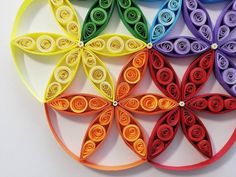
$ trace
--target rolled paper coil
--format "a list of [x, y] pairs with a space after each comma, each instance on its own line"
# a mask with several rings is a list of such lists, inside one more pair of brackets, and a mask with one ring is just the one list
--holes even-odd
[[56, 44], [57, 48], [62, 49], [60, 50], [66, 49], [76, 44], [74, 43], [76, 42], [73, 42], [66, 37], [61, 37], [56, 40]]
[[51, 82], [53, 83], [49, 84], [46, 90], [47, 95], [46, 93], [46, 99], [50, 100], [51, 99], [55, 97], [55, 95], [57, 95], [61, 92], [62, 88], [62, 85], [60, 83], [56, 82]]
[[125, 96], [123, 95], [128, 95], [128, 93], [129, 93], [131, 89], [130, 85], [126, 82], [121, 82], [117, 87], [117, 92], [116, 90], [117, 94], [116, 92], [117, 98], [122, 98]]
[[232, 85], [236, 84], [236, 69], [232, 68], [227, 68], [229, 69], [224, 70], [222, 74], [223, 78], [223, 79], [227, 84]]
[[70, 102], [70, 108], [73, 112], [78, 113], [82, 113], [86, 111], [88, 107], [88, 102], [86, 98], [82, 96], [76, 96], [75, 98], [74, 96]]
[[123, 126], [126, 126], [130, 124], [131, 123], [131, 119], [129, 115], [123, 112], [119, 112], [118, 119], [119, 123]]
[[196, 124], [196, 119], [192, 113], [191, 115], [188, 111], [184, 110], [183, 109], [183, 114], [184, 114], [183, 118], [183, 122], [185, 125], [190, 127]]
[[205, 138], [206, 134], [205, 130], [204, 129], [201, 125], [195, 125], [191, 126], [188, 130], [188, 135], [191, 141], [197, 142], [201, 141]]
[[133, 144], [133, 147], [135, 151], [136, 152], [141, 156], [145, 157], [147, 152], [146, 147], [146, 146], [145, 142], [141, 139], [137, 139]]
[[227, 54], [231, 55], [235, 55], [236, 51], [236, 41], [231, 41], [227, 42], [222, 46], [221, 47], [222, 50]]
[[207, 25], [202, 25], [199, 29], [200, 34], [208, 40], [211, 41], [213, 38], [212, 33], [212, 29]]
[[216, 55], [217, 61], [217, 66], [222, 70], [226, 70], [229, 66], [229, 61], [225, 56], [220, 53], [217, 53], [217, 57]]
[[195, 84], [200, 85], [198, 84], [203, 84], [207, 79], [207, 74], [206, 72], [203, 68], [197, 67], [193, 69], [190, 73], [190, 81], [194, 83]]
[[62, 84], [66, 84], [70, 81], [72, 76], [72, 72], [70, 68], [66, 66], [59, 66], [61, 67], [57, 67], [54, 72], [54, 76], [56, 81]]
[[221, 41], [227, 38], [230, 33], [231, 30], [230, 29], [227, 25], [222, 25], [221, 27], [220, 25], [218, 32], [217, 33], [217, 37], [218, 41]]
[[171, 141], [169, 140], [173, 139], [174, 135], [174, 131], [173, 127], [167, 124], [162, 124], [162, 126], [161, 124], [157, 130], [157, 136], [160, 140], [165, 142], [166, 141]]
[[105, 81], [103, 82], [101, 82], [100, 86], [100, 90], [106, 95], [111, 98], [113, 97], [113, 92], [112, 94], [113, 90], [113, 89], [110, 83]]
[[36, 44], [37, 48], [40, 52], [45, 53], [51, 52], [55, 50], [56, 44], [55, 40], [50, 36], [47, 35], [43, 35], [37, 38], [39, 39], [36, 40]]
[[126, 9], [130, 8], [132, 4], [130, 0], [118, 0], [119, 5], [123, 8]]
[[130, 124], [126, 126], [123, 128], [123, 136], [127, 141], [131, 142], [135, 142], [140, 137], [141, 133], [139, 127], [133, 124]]
[[96, 148], [96, 143], [91, 140], [89, 140], [85, 142], [82, 148], [82, 158], [84, 158], [84, 159], [91, 155], [95, 150]]
[[192, 11], [190, 15], [191, 19], [191, 20], [193, 23], [195, 25], [199, 27], [204, 25], [205, 24], [207, 20], [207, 16], [205, 12], [206, 11], [204, 11], [200, 9], [196, 9]]
[[90, 18], [94, 24], [95, 23], [97, 25], [103, 25], [107, 20], [108, 16], [107, 12], [102, 8], [98, 7], [96, 8], [95, 8], [92, 10], [90, 14]]
[[196, 10], [198, 7], [198, 5], [197, 0], [187, 0], [186, 3], [187, 8], [192, 11]]
[[90, 99], [88, 104], [89, 108], [89, 109], [96, 110], [100, 110], [108, 105], [107, 102], [100, 98], [95, 98], [97, 97], [93, 98]]
[[32, 37], [24, 36], [25, 37], [21, 37], [17, 39], [16, 38], [16, 43], [20, 48], [24, 48], [24, 49], [32, 51], [36, 49], [36, 42]]
[[152, 112], [152, 111], [156, 110], [156, 109], [158, 106], [158, 100], [155, 96], [151, 95], [145, 95], [147, 96], [143, 96], [140, 101], [140, 104], [142, 108], [143, 109], [148, 112]]
[[127, 8], [124, 12], [124, 15], [126, 22], [132, 25], [137, 24], [135, 23], [139, 22], [142, 16], [139, 9], [135, 7], [129, 7], [131, 8]]
[[89, 131], [88, 135], [89, 139], [90, 139], [95, 142], [99, 142], [103, 140], [106, 136], [106, 130], [103, 126], [99, 124], [96, 124], [92, 126]]
[[141, 73], [140, 72], [137, 68], [133, 67], [129, 67], [125, 70], [124, 74], [124, 78], [127, 83], [132, 84], [136, 84], [140, 81], [141, 77]]
[[175, 19], [175, 13], [168, 9], [163, 9], [159, 12], [158, 16], [158, 20], [161, 24], [165, 26], [169, 26], [174, 23]]
[[225, 15], [223, 20], [225, 25], [226, 25], [232, 28], [235, 27], [236, 27], [236, 12], [232, 10], [231, 10], [229, 11], [225, 14]]
[[65, 111], [69, 109], [70, 105], [70, 103], [68, 99], [64, 98], [60, 98], [58, 99], [57, 99], [51, 102], [50, 105], [52, 107], [57, 110], [61, 111]]
[[101, 66], [95, 66], [89, 71], [89, 75], [92, 81], [93, 82], [97, 84], [99, 84], [105, 81], [107, 76], [106, 74], [106, 70]]
[[157, 80], [161, 83], [160, 84], [164, 85], [168, 85], [169, 84], [173, 81], [174, 77], [174, 74], [171, 69], [165, 67], [161, 69], [157, 72], [156, 76]]
[[191, 47], [190, 43], [187, 39], [183, 38], [180, 38], [176, 40], [174, 44], [174, 48], [177, 53], [180, 54], [184, 55], [189, 53], [191, 49]]
[[152, 32], [152, 36], [154, 40], [156, 40], [160, 38], [161, 36], [165, 34], [166, 30], [165, 26], [162, 24], [159, 24], [155, 25]]

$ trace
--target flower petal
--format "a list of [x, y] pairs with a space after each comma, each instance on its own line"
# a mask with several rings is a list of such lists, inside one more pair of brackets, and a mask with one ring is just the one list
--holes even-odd
[[113, 13], [115, 5], [115, 1], [113, 0], [109, 0], [105, 1], [101, 0], [96, 0], [96, 1], [92, 7], [89, 11], [85, 19], [82, 31], [82, 41], [86, 42], [85, 43], [99, 35], [106, 27], [108, 24]]
[[82, 146], [80, 158], [84, 160], [91, 156], [91, 155], [95, 153], [96, 150], [100, 147], [107, 137], [109, 133], [114, 115], [114, 109], [113, 107], [109, 107], [109, 108], [104, 110], [101, 114], [99, 114], [96, 118], [90, 125], [86, 133]]
[[147, 43], [148, 41], [149, 36], [148, 35], [148, 28], [147, 21], [144, 15], [141, 10], [136, 3], [132, 0], [117, 0], [117, 5], [119, 14], [121, 19], [126, 27], [134, 36], [143, 41]]
[[99, 93], [101, 93], [104, 97], [110, 101], [114, 101], [115, 97], [114, 85], [113, 80], [110, 74], [105, 65], [95, 54], [90, 51], [86, 49], [84, 51], [83, 49], [82, 56], [83, 66], [86, 74], [88, 78], [95, 87]]
[[19, 36], [11, 42], [22, 50], [28, 53], [38, 55], [44, 55], [48, 56], [51, 55], [55, 55], [69, 51], [76, 47], [76, 41], [74, 41], [69, 38], [68, 37], [57, 34], [51, 33], [32, 33], [21, 36]]
[[209, 43], [210, 43], [213, 41], [213, 37], [212, 30], [213, 30], [212, 23], [210, 17], [203, 4], [198, 0], [193, 0], [189, 1], [183, 1], [183, 14], [186, 24], [191, 32], [198, 38], [200, 38], [205, 41]]
[[151, 76], [156, 85], [166, 96], [178, 101], [180, 100], [180, 88], [178, 78], [174, 70], [168, 61], [165, 60], [164, 56], [163, 56], [155, 50], [154, 49], [150, 49], [152, 50], [149, 50], [149, 63]]
[[75, 49], [68, 53], [64, 56], [62, 58], [57, 65], [54, 70], [47, 85], [45, 93], [44, 100], [46, 102], [48, 102], [52, 100], [62, 93], [69, 87], [73, 80], [76, 74], [80, 63], [81, 57], [81, 52], [79, 49]]
[[120, 106], [129, 111], [135, 113], [147, 115], [155, 115], [163, 113], [171, 110], [176, 108], [178, 105], [178, 103], [174, 100], [155, 94], [144, 94], [140, 95], [133, 97], [126, 98], [120, 101], [119, 104]]
[[129, 64], [126, 64], [121, 73], [118, 80], [117, 85], [116, 94], [116, 98], [118, 101], [128, 96], [138, 85], [142, 79], [146, 71], [148, 60], [148, 52], [147, 50], [143, 50], [131, 57], [131, 58], [128, 63]]
[[218, 50], [216, 53], [215, 60], [215, 75], [217, 80], [228, 93], [233, 96], [236, 97], [236, 66], [228, 57]]
[[222, 113], [224, 113], [234, 111], [236, 110], [236, 98], [231, 97], [227, 95], [219, 94], [205, 94], [207, 95], [202, 95], [195, 97], [191, 99], [186, 103], [189, 108], [194, 110], [201, 111], [206, 111], [217, 114]]
[[[220, 46], [221, 51], [222, 51], [226, 54], [233, 57], [236, 57], [236, 40], [235, 38], [233, 39], [228, 41], [224, 43]], [[235, 12], [236, 14], [236, 11]]]
[[178, 57], [182, 58], [184, 57], [193, 56], [206, 52], [211, 47], [207, 43], [203, 41], [192, 37], [183, 36], [181, 37], [176, 37], [163, 41], [156, 43], [153, 45], [155, 49], [162, 53], [163, 55], [173, 57]]
[[182, 4], [182, 0], [169, 0], [164, 3], [164, 4], [160, 9], [157, 14], [151, 28], [150, 35], [152, 36], [150, 36], [152, 43], [158, 42], [168, 34], [174, 26], [178, 19], [181, 11]]
[[73, 95], [62, 96], [64, 97], [57, 98], [48, 103], [49, 106], [51, 107], [55, 110], [66, 114], [73, 115], [85, 115], [94, 114], [102, 111], [108, 108], [111, 104], [110, 102], [100, 97], [94, 95], [84, 94], [71, 94]]
[[133, 151], [143, 159], [146, 159], [147, 153], [146, 144], [144, 134], [144, 130], [143, 129], [130, 113], [129, 113], [120, 107], [117, 107], [115, 113], [116, 111], [116, 120], [119, 131], [121, 136], [124, 141], [132, 151]]
[[68, 35], [75, 40], [80, 40], [80, 35], [81, 31], [79, 22], [76, 11], [75, 10], [73, 6], [70, 2], [69, 0], [49, 0], [49, 3], [52, 11], [54, 15], [55, 19], [64, 32]]
[[159, 155], [164, 151], [165, 151], [170, 144], [173, 140], [177, 132], [179, 126], [180, 114], [180, 109], [177, 108], [177, 109], [171, 111], [167, 113], [159, 119], [153, 130], [148, 143], [148, 159], [151, 160], [158, 156]]
[[233, 0], [229, 2], [229, 3], [223, 10], [217, 21], [215, 26], [214, 33], [216, 41], [221, 43], [229, 39], [230, 35], [234, 30], [235, 32], [236, 26], [236, 1], [234, 0]]
[[198, 117], [192, 112], [189, 109], [185, 108], [186, 109], [181, 109], [181, 123], [182, 129], [185, 135], [185, 136], [194, 147], [201, 153], [209, 158], [211, 158], [213, 154], [212, 153], [212, 147], [209, 135], [204, 125]]
[[214, 51], [211, 50], [203, 54], [191, 63], [184, 75], [183, 79], [182, 80], [181, 91], [182, 89], [182, 100], [184, 100], [184, 101], [190, 98], [200, 91], [201, 87], [202, 88], [209, 78], [214, 66], [214, 55], [215, 57]]
[[117, 34], [106, 34], [97, 37], [91, 40], [86, 44], [86, 48], [94, 52], [103, 56], [122, 56], [134, 53], [139, 51], [145, 48], [146, 46], [146, 44], [140, 40], [129, 36]]

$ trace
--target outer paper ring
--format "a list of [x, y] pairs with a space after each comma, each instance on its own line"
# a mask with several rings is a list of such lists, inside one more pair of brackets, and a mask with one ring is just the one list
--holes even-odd
[[137, 167], [147, 162], [146, 160], [142, 159], [139, 160], [134, 162], [123, 165], [115, 166], [109, 166], [99, 165], [95, 163], [84, 160], [70, 150], [63, 142], [59, 136], [58, 136], [56, 131], [51, 120], [49, 112], [49, 109], [46, 103], [44, 105], [45, 113], [48, 124], [49, 127], [53, 135], [57, 142], [68, 155], [76, 161], [79, 162], [84, 165], [93, 169], [104, 171], [119, 171], [126, 170]]
[[236, 141], [236, 128], [228, 141], [223, 147], [220, 151], [219, 151], [210, 159], [203, 161], [202, 162], [191, 165], [177, 166], [171, 166], [165, 165], [151, 161], [150, 160], [150, 164], [151, 164], [156, 167], [161, 169], [175, 171], [188, 171], [200, 169], [208, 166], [219, 160], [221, 158], [229, 151]]

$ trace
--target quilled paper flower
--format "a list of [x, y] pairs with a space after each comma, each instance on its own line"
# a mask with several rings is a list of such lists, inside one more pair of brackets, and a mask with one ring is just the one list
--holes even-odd
[[[214, 114], [221, 114], [236, 110], [236, 99], [227, 95], [219, 94], [215, 93], [202, 95], [196, 95], [198, 93], [207, 81], [214, 67], [214, 60], [215, 54], [214, 50], [209, 50], [194, 61], [190, 65], [185, 73], [181, 84], [179, 84], [178, 78], [172, 67], [158, 52], [154, 52], [154, 57], [150, 57], [150, 70], [152, 78], [158, 88], [167, 96], [175, 100], [179, 105], [177, 108], [166, 113], [159, 119], [154, 128], [150, 137], [148, 145], [148, 160], [156, 166], [166, 169], [179, 170], [200, 168], [201, 167], [209, 164], [218, 159], [235, 141], [235, 131], [224, 149], [216, 154], [214, 154], [210, 137], [206, 128], [202, 122], [194, 112], [205, 111]], [[209, 158], [210, 159], [198, 164], [184, 167], [181, 166], [177, 167], [172, 167], [157, 163], [154, 159], [165, 151], [173, 140], [180, 126], [181, 127], [186, 138], [201, 154]]]
[[[82, 148], [80, 152], [80, 156], [73, 154], [73, 156], [80, 160], [84, 164], [94, 168], [106, 170], [111, 168], [111, 167], [105, 167], [105, 168], [98, 164], [90, 165], [89, 157], [94, 154], [106, 139], [106, 138], [109, 133], [113, 119], [115, 120], [120, 134], [123, 140], [131, 150], [141, 158], [141, 161], [121, 167], [112, 167], [113, 169], [124, 169], [136, 166], [146, 161], [147, 155], [146, 138], [142, 127], [135, 119], [133, 113], [144, 115], [157, 115], [174, 109], [178, 106], [177, 102], [170, 98], [161, 96], [157, 94], [143, 94], [134, 96], [130, 96], [131, 94], [141, 81], [148, 65], [148, 58], [149, 54], [147, 49], [145, 49], [132, 56], [127, 65], [123, 69], [119, 77], [115, 92], [105, 85], [104, 86], [103, 91], [111, 95], [115, 95], [115, 99], [112, 103], [109, 99], [104, 99], [93, 95], [81, 94], [77, 94], [60, 97], [53, 100], [45, 105], [47, 115], [50, 126], [56, 138], [64, 148], [66, 147], [60, 139], [51, 123], [52, 119], [48, 112], [49, 108], [61, 112], [62, 114], [77, 115], [88, 115], [98, 113], [97, 117], [92, 121], [88, 128], [83, 141]], [[68, 153], [72, 154], [69, 149], [66, 148]]]
[[[77, 15], [71, 3], [67, 0], [49, 0], [49, 4], [57, 22], [66, 35], [63, 35], [51, 33], [42, 33], [44, 32], [26, 34], [22, 36], [19, 36], [12, 40], [12, 45], [17, 47], [28, 54], [43, 56], [50, 56], [58, 54], [66, 53], [60, 60], [52, 73], [45, 91], [44, 97], [43, 99], [39, 98], [42, 102], [47, 102], [54, 99], [66, 90], [73, 80], [77, 72], [80, 62], [82, 62], [85, 72], [88, 78], [99, 92], [106, 98], [111, 101], [114, 101], [114, 95], [112, 95], [114, 88], [112, 79], [105, 65], [96, 54], [99, 54], [103, 56], [122, 56], [134, 53], [143, 49], [147, 46], [145, 43], [138, 39], [123, 35], [115, 34], [108, 34], [102, 35], [90, 40], [85, 40], [85, 30], [82, 30], [82, 38], [81, 35], [80, 26]], [[100, 12], [93, 9], [94, 13], [92, 16], [92, 22], [102, 26], [104, 20], [102, 15], [99, 15]], [[98, 1], [102, 7], [110, 8], [111, 4], [101, 0], [102, 1]], [[88, 27], [88, 21], [83, 25], [83, 29]], [[23, 7], [25, 8], [30, 3], [26, 1]], [[97, 19], [96, 14], [101, 18], [102, 22]], [[105, 89], [110, 90], [107, 93]]]
[[203, 53], [211, 48], [211, 49], [215, 50], [215, 75], [220, 84], [224, 87], [227, 92], [236, 98], [236, 67], [231, 58], [236, 56], [236, 39], [233, 34], [236, 28], [236, 1], [234, 0], [230, 1], [228, 5], [224, 9], [218, 19], [214, 28], [213, 27], [210, 17], [203, 5], [199, 0], [185, 0], [183, 4], [183, 13], [185, 21], [189, 29], [193, 33], [196, 38], [188, 37], [185, 36], [173, 38], [163, 41], [154, 44], [154, 47], [159, 51], [167, 55], [176, 57], [191, 56], [196, 54]]
[[165, 37], [172, 28], [176, 22], [180, 14], [182, 4], [182, 0], [165, 0], [165, 1], [155, 17], [149, 33], [147, 21], [144, 15], [139, 7], [134, 0], [96, 0], [94, 4], [90, 10], [86, 18], [82, 33], [82, 37], [83, 41], [87, 41], [97, 36], [108, 24], [115, 6], [116, 4], [119, 14], [120, 18], [124, 24], [131, 34], [137, 38], [147, 43], [152, 42], [150, 43], [156, 42]]

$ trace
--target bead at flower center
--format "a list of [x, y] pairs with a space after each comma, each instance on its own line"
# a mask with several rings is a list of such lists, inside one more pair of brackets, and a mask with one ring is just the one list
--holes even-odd
[[117, 107], [119, 103], [117, 102], [119, 101], [114, 101], [113, 104], [114, 107]]
[[185, 106], [185, 102], [184, 101], [180, 101], [179, 104], [180, 107], [184, 107]]
[[147, 46], [148, 49], [152, 49], [153, 45], [152, 43], [148, 43]]
[[218, 49], [218, 44], [217, 43], [213, 43], [211, 46], [212, 49], [214, 50]]
[[78, 42], [78, 46], [79, 48], [83, 48], [84, 47], [84, 43], [85, 42], [82, 41]]

